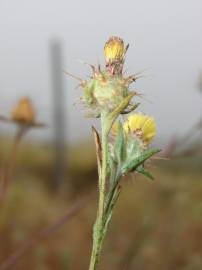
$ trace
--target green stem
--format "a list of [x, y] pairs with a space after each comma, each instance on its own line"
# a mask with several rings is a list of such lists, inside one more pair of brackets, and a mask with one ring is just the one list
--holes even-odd
[[[108, 159], [108, 135], [110, 131], [112, 125], [115, 120], [119, 115], [121, 113], [126, 109], [130, 101], [135, 94], [136, 93], [130, 92], [126, 98], [111, 112], [104, 110], [101, 113], [101, 132], [102, 160], [101, 171], [99, 174], [99, 200], [98, 211], [96, 221], [94, 226], [93, 239], [93, 244], [90, 262], [89, 270], [96, 270], [99, 261], [101, 250], [102, 250], [103, 242], [111, 216], [109, 209], [112, 209], [115, 202], [118, 197], [119, 193], [118, 187], [118, 183], [111, 189], [111, 194], [107, 194], [106, 189], [106, 183], [108, 175], [107, 169]], [[115, 174], [118, 178], [120, 177], [116, 174]], [[109, 173], [112, 174], [112, 172]]]
[[94, 227], [93, 240], [93, 246], [92, 250], [90, 263], [89, 270], [96, 270], [99, 260], [102, 247], [103, 240], [105, 235], [104, 224], [105, 226], [105, 213], [104, 209], [106, 194], [106, 187], [107, 171], [108, 149], [108, 129], [106, 128], [107, 124], [107, 117], [108, 113], [104, 110], [101, 114], [101, 128], [102, 136], [101, 140], [102, 148], [102, 162], [101, 173], [99, 181], [99, 201], [97, 217]]

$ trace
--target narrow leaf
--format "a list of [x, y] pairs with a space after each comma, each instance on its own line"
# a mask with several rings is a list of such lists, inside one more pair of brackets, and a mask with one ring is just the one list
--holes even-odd
[[120, 114], [128, 107], [129, 103], [135, 94], [134, 92], [130, 92], [127, 97], [125, 97], [123, 101], [109, 114], [107, 118], [106, 129], [106, 133], [109, 133], [112, 125], [113, 123], [119, 115]]
[[127, 114], [137, 109], [140, 104], [141, 103], [137, 103], [133, 105], [129, 108], [121, 113], [122, 114]]
[[105, 208], [105, 215], [106, 217], [105, 222], [105, 226], [108, 226], [108, 223], [112, 215], [113, 210], [116, 203], [120, 194], [121, 190], [121, 186], [117, 184], [116, 188], [112, 191], [110, 192], [112, 192], [109, 197]]
[[149, 178], [152, 180], [154, 180], [154, 178], [150, 173], [149, 171], [145, 170], [145, 168], [141, 166], [142, 167], [139, 167], [135, 170], [139, 173], [140, 173]]
[[151, 149], [144, 151], [142, 154], [131, 161], [128, 162], [124, 164], [121, 171], [122, 171], [122, 174], [124, 174], [128, 172], [133, 171], [135, 170], [149, 158], [155, 154], [161, 151], [160, 149]]
[[125, 156], [125, 146], [124, 135], [123, 128], [120, 122], [118, 122], [118, 128], [115, 142], [114, 149], [114, 154], [117, 160], [119, 165], [121, 165], [121, 162], [124, 160]]
[[94, 137], [96, 149], [97, 164], [98, 166], [98, 173], [99, 177], [101, 173], [101, 165], [102, 163], [101, 158], [102, 152], [100, 138], [98, 133], [96, 129], [92, 126], [92, 130]]

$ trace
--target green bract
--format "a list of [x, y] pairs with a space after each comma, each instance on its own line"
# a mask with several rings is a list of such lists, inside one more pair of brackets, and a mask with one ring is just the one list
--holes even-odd
[[128, 95], [129, 91], [128, 86], [125, 82], [124, 78], [120, 75], [113, 76], [107, 71], [103, 71], [98, 74], [92, 78], [88, 81], [83, 89], [84, 89], [84, 94], [83, 98], [84, 102], [88, 104], [91, 108], [95, 108], [99, 111], [100, 111], [107, 108], [110, 112], [111, 111], [118, 106], [122, 100]]

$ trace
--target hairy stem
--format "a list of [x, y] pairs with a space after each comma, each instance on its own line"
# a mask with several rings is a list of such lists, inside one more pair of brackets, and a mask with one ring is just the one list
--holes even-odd
[[[98, 211], [96, 221], [94, 226], [93, 239], [93, 244], [90, 262], [89, 270], [96, 270], [99, 261], [100, 255], [102, 248], [103, 242], [107, 229], [111, 216], [111, 211], [107, 211], [111, 208], [112, 209], [115, 202], [119, 195], [118, 184], [109, 192], [112, 192], [109, 197], [108, 205], [105, 206], [106, 201], [108, 195], [106, 191], [106, 183], [108, 175], [108, 170], [107, 166], [108, 160], [108, 135], [115, 119], [120, 115], [129, 104], [130, 100], [131, 100], [135, 93], [132, 92], [111, 112], [104, 110], [101, 113], [101, 133], [102, 162], [101, 169], [99, 173], [99, 200]], [[119, 178], [118, 174], [115, 176]]]
[[106, 187], [107, 171], [108, 149], [108, 130], [106, 129], [107, 123], [107, 115], [108, 115], [106, 111], [101, 112], [101, 125], [102, 139], [101, 143], [102, 147], [102, 161], [101, 172], [99, 182], [99, 201], [97, 217], [94, 227], [93, 240], [93, 245], [90, 263], [89, 270], [93, 270], [97, 269], [97, 267], [99, 260], [102, 247], [103, 240], [105, 235], [105, 227], [104, 229], [105, 221], [105, 213], [104, 209], [106, 194]]

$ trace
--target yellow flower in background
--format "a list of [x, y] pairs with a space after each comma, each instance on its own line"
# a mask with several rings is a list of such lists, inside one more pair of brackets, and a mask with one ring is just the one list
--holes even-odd
[[124, 57], [125, 53], [124, 43], [122, 39], [118, 37], [111, 37], [106, 43], [104, 49], [105, 59], [107, 63], [120, 62], [118, 61], [122, 62]]
[[145, 146], [149, 145], [152, 141], [154, 137], [156, 134], [156, 124], [154, 118], [146, 115], [140, 114], [133, 114], [135, 115], [130, 115], [127, 120], [124, 124], [123, 127], [126, 134], [130, 133], [140, 138]]
[[35, 114], [32, 103], [31, 102], [28, 97], [24, 97], [20, 99], [18, 103], [14, 108], [11, 114], [11, 117], [14, 121], [26, 124], [33, 124], [35, 120]]

